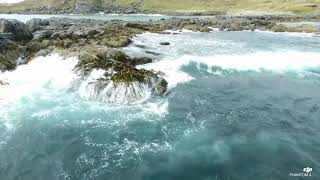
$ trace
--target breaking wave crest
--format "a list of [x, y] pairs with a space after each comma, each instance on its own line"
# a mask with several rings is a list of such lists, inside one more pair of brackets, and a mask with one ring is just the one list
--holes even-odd
[[205, 56], [193, 56], [189, 55], [183, 56], [177, 59], [169, 59], [161, 60], [151, 64], [147, 64], [139, 67], [151, 70], [161, 71], [165, 73], [165, 77], [169, 84], [169, 88], [174, 88], [178, 84], [187, 82], [195, 78], [188, 71], [182, 70], [184, 66], [185, 67], [195, 62], [199, 71], [202, 64], [206, 66], [207, 70], [206, 69], [207, 73], [217, 74], [217, 75], [221, 73], [221, 71], [227, 71], [231, 72], [238, 71], [254, 71], [258, 72], [267, 71], [271, 71], [276, 73], [293, 72], [301, 73], [302, 72], [312, 72], [320, 68], [320, 53], [310, 52], [303, 52], [291, 51], [289, 52], [261, 52], [253, 53], [242, 55], [227, 55]]
[[17, 69], [11, 72], [5, 72], [0, 74], [0, 79], [8, 85], [0, 86], [0, 104], [7, 103], [11, 103], [23, 97], [30, 96], [41, 93], [44, 94], [48, 92], [59, 91], [66, 91], [71, 87], [72, 83], [76, 76], [73, 72], [73, 69], [76, 64], [78, 60], [75, 58], [69, 58], [65, 59], [57, 54], [53, 54], [45, 57], [38, 57], [33, 60], [27, 64], [19, 66]]
[[90, 100], [102, 102], [114, 103], [119, 104], [128, 104], [132, 102], [136, 103], [144, 100], [149, 98], [152, 94], [150, 85], [146, 83], [134, 82], [128, 85], [124, 83], [115, 84], [111, 81], [105, 82], [107, 81], [98, 82], [103, 76], [105, 72], [104, 70], [94, 70], [87, 79], [82, 82], [79, 89], [80, 96], [85, 99]]

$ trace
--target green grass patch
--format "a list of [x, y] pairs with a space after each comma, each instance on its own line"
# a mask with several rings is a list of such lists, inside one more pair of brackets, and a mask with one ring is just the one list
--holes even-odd
[[[250, 11], [255, 11], [280, 12], [289, 12], [299, 14], [320, 13], [320, 0], [88, 0], [96, 6], [102, 9], [111, 5], [116, 6], [141, 8], [139, 9], [146, 10], [162, 11], [164, 12], [168, 11], [179, 12], [229, 12]], [[42, 7], [55, 7], [63, 9], [71, 7], [75, 7], [74, 6], [78, 0], [67, 0], [69, 1], [61, 0], [27, 0], [24, 2], [13, 5], [6, 5], [0, 4], [0, 12], [18, 11]], [[316, 5], [311, 8], [310, 4]]]
[[318, 32], [319, 30], [319, 28], [315, 26], [311, 25], [306, 25], [292, 26], [288, 26], [284, 24], [280, 24], [273, 26], [271, 29], [272, 31], [277, 32], [302, 32], [311, 33]]

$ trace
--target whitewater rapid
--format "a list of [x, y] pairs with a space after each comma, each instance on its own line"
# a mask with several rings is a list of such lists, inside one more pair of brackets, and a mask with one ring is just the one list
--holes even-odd
[[23, 97], [31, 97], [32, 95], [40, 93], [44, 96], [51, 96], [50, 94], [56, 91], [66, 91], [72, 86], [72, 82], [76, 79], [76, 75], [73, 72], [73, 67], [77, 64], [78, 60], [74, 57], [70, 58], [65, 58], [57, 54], [52, 54], [45, 57], [38, 57], [31, 61], [27, 64], [18, 66], [16, 70], [12, 71], [8, 71], [0, 74], [0, 79], [9, 85], [0, 86], [0, 104], [7, 103], [12, 103]]
[[183, 67], [191, 66], [194, 62], [196, 70], [201, 71], [204, 67], [207, 73], [218, 75], [224, 75], [223, 72], [248, 72], [248, 71], [278, 73], [289, 73], [289, 72], [301, 74], [301, 75], [313, 73], [313, 70], [320, 69], [320, 53], [310, 52], [305, 52], [289, 51], [287, 52], [260, 52], [241, 55], [226, 55], [204, 56], [185, 55], [177, 59], [165, 59], [149, 64], [138, 66], [141, 68], [163, 72], [165, 74], [164, 77], [168, 82], [168, 88], [172, 89], [179, 84], [183, 84], [195, 79], [190, 73], [183, 71]]
[[147, 83], [134, 82], [127, 86], [125, 83], [114, 84], [111, 80], [104, 88], [101, 88], [102, 84], [107, 82], [100, 83], [99, 80], [104, 77], [105, 71], [100, 69], [101, 70], [93, 70], [87, 78], [80, 83], [79, 92], [80, 97], [89, 100], [103, 102], [107, 103], [122, 104], [136, 104], [144, 101], [151, 97], [152, 93], [150, 88]]

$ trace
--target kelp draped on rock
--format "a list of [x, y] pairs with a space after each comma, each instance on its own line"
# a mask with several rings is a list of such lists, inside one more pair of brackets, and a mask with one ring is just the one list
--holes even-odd
[[[141, 61], [139, 57], [131, 58], [119, 50], [102, 47], [97, 47], [95, 53], [97, 54], [93, 54], [86, 52], [84, 52], [79, 55], [79, 61], [74, 70], [81, 76], [84, 82], [82, 85], [89, 94], [83, 95], [88, 99], [106, 102], [127, 103], [131, 103], [142, 99], [149, 95], [163, 95], [167, 90], [167, 82], [153, 71], [142, 69], [137, 69], [134, 65], [142, 62], [146, 62], [144, 56]], [[96, 74], [100, 74], [97, 77]]]

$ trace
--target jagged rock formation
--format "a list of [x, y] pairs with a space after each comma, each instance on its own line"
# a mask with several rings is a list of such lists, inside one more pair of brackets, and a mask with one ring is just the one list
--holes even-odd
[[18, 62], [19, 57], [20, 58], [25, 58], [27, 55], [26, 47], [24, 46], [27, 42], [31, 40], [33, 36], [31, 32], [27, 29], [25, 24], [16, 20], [12, 20], [0, 19], [0, 71], [9, 70], [13, 70], [20, 61]]

